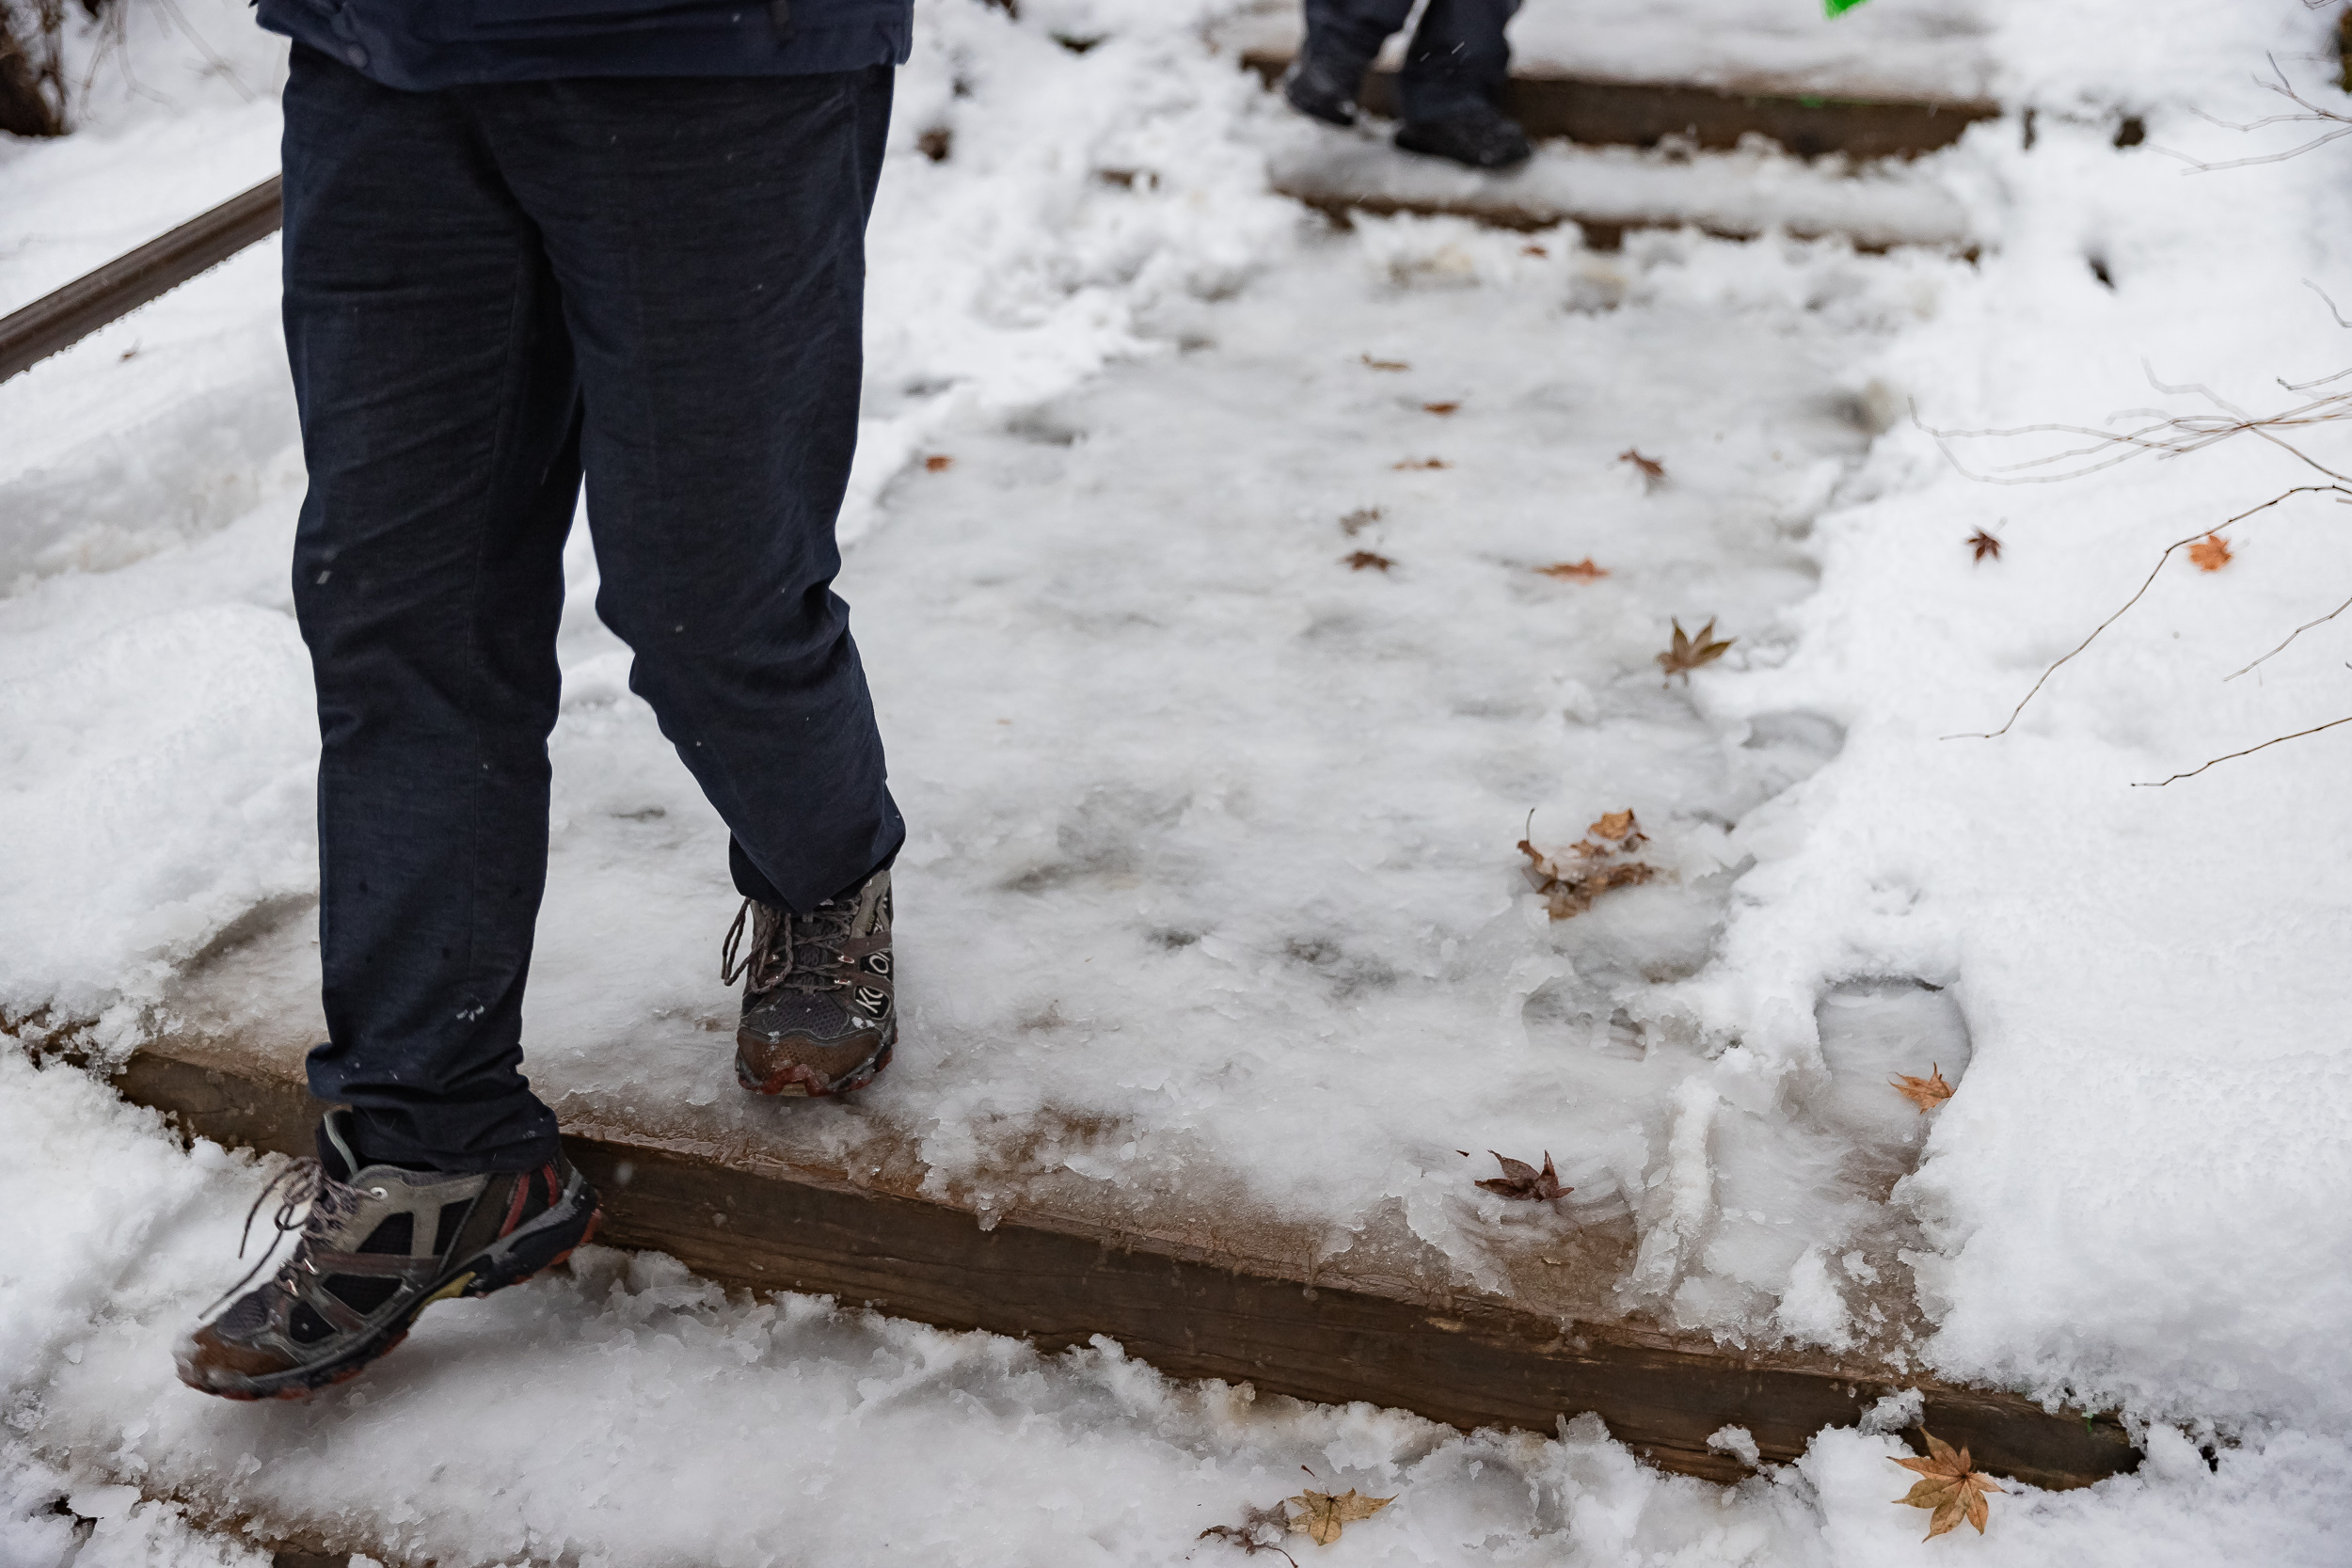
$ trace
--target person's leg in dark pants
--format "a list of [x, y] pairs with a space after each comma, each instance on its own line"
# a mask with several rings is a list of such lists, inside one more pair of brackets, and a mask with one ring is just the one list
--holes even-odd
[[888, 103], [888, 70], [814, 77], [566, 81], [395, 94], [301, 50], [287, 94], [287, 318], [312, 482], [296, 548], [296, 600], [322, 693], [322, 942], [331, 1040], [311, 1054], [312, 1092], [349, 1103], [366, 1154], [448, 1169], [524, 1168], [546, 1158], [555, 1125], [519, 1076], [521, 998], [547, 853], [547, 736], [556, 714], [560, 551], [584, 457], [606, 620], [638, 653], [632, 680], [734, 832], [744, 892], [804, 911], [885, 862], [902, 837], [845, 610], [829, 587], [838, 563], [832, 532], [855, 436], [865, 223]]
[[482, 132], [545, 244], [562, 295], [582, 382], [589, 520], [602, 578], [598, 614], [636, 653], [631, 681], [735, 834], [740, 892], [802, 913], [865, 877], [894, 852], [904, 832], [884, 784], [882, 751], [843, 602], [830, 591], [840, 563], [833, 531], [854, 452], [862, 376], [863, 230], [879, 176], [893, 77], [880, 69], [824, 77], [579, 80], [479, 92]]
[[358, 1135], [370, 1158], [453, 1169], [526, 1169], [548, 1158], [556, 1124], [519, 1074], [521, 1003], [547, 857], [548, 737], [560, 700], [554, 638], [564, 594], [560, 555], [579, 490], [576, 373], [554, 280], [533, 225], [512, 198], [455, 95], [397, 93], [307, 49], [294, 50], [285, 97], [285, 325], [310, 480], [294, 555], [294, 603], [313, 660], [320, 707], [321, 949], [329, 1041], [311, 1053], [312, 1093], [354, 1105]]

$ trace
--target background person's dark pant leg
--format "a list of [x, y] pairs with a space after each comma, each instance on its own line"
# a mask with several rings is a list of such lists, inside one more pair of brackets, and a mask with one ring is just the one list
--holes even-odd
[[545, 742], [560, 700], [554, 638], [563, 598], [561, 551], [579, 489], [573, 364], [551, 277], [534, 234], [453, 101], [382, 88], [320, 55], [296, 47], [285, 96], [285, 325], [310, 475], [294, 556], [294, 605], [313, 658], [320, 710], [321, 948], [329, 1037], [309, 1062], [313, 1094], [353, 1104], [369, 1157], [467, 1168], [527, 1167], [552, 1148], [556, 1124], [518, 1072], [521, 998], [544, 879], [548, 770]]
[[1409, 122], [1431, 122], [1454, 119], [1495, 103], [1508, 72], [1510, 53], [1505, 32], [1520, 0], [1431, 0], [1410, 41], [1399, 81], [1400, 117]]
[[[1399, 84], [1400, 112], [1405, 120], [1419, 122], [1454, 118], [1493, 101], [1506, 75], [1510, 57], [1504, 30], [1518, 8], [1518, 0], [1431, 0], [1413, 34]], [[1411, 12], [1412, 0], [1305, 0], [1306, 49], [1319, 56], [1368, 66], [1388, 38], [1404, 26]]]
[[295, 601], [321, 691], [322, 958], [331, 1039], [310, 1057], [312, 1093], [355, 1105], [367, 1155], [453, 1169], [529, 1167], [553, 1148], [554, 1121], [519, 1075], [522, 994], [547, 852], [548, 735], [557, 713], [561, 550], [588, 452], [606, 620], [638, 646], [634, 678], [779, 901], [805, 909], [885, 859], [902, 836], [843, 607], [831, 594], [834, 523], [855, 432], [863, 222], [887, 107], [888, 75], [680, 83], [545, 83], [408, 95], [378, 87], [325, 57], [297, 48], [287, 91], [287, 329], [311, 482], [295, 546]]

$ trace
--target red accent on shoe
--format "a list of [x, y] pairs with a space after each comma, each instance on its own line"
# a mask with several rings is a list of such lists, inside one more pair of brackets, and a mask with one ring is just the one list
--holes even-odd
[[514, 1231], [520, 1220], [528, 1192], [528, 1176], [516, 1183], [508, 1210], [498, 1235], [503, 1237]]

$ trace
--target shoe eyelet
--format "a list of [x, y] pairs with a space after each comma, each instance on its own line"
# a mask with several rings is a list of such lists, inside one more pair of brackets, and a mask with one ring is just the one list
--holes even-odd
[[371, 1195], [380, 1199], [389, 1197], [389, 1193], [387, 1189], [380, 1186], [369, 1188]]

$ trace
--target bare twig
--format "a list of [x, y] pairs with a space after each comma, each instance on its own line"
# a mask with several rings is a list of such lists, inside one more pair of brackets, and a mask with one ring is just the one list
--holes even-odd
[[2231, 122], [2196, 110], [2200, 118], [2223, 128], [2248, 134], [2280, 124], [2328, 124], [2332, 128], [2291, 150], [2219, 162], [2202, 162], [2164, 148], [2154, 150], [2185, 164], [2185, 174], [2205, 173], [2282, 162], [2352, 135], [2352, 116], [2311, 102], [2294, 87], [2273, 55], [2269, 61], [2276, 80], [2254, 79], [2257, 85], [2295, 104], [2302, 112], [2275, 114], [2246, 122]]
[[2352, 722], [2352, 714], [2343, 718], [2267, 740], [2257, 745], [2214, 758], [2195, 768], [2173, 775], [2163, 781], [2135, 781], [2132, 787], [2161, 787], [2181, 780], [2194, 777], [2221, 762], [2246, 756], [2289, 740], [2300, 738]]
[[2352, 496], [2343, 485], [2306, 485], [2293, 488], [2211, 529], [2201, 531], [2167, 546], [2142, 584], [2119, 609], [2099, 624], [2079, 644], [2046, 668], [1999, 728], [1992, 732], [1962, 732], [1940, 738], [1996, 738], [2006, 735], [2025, 708], [2058, 669], [2087, 649], [2101, 634], [2136, 605], [2151, 588], [2170, 556], [2219, 531], [2302, 493], [2340, 491]]

